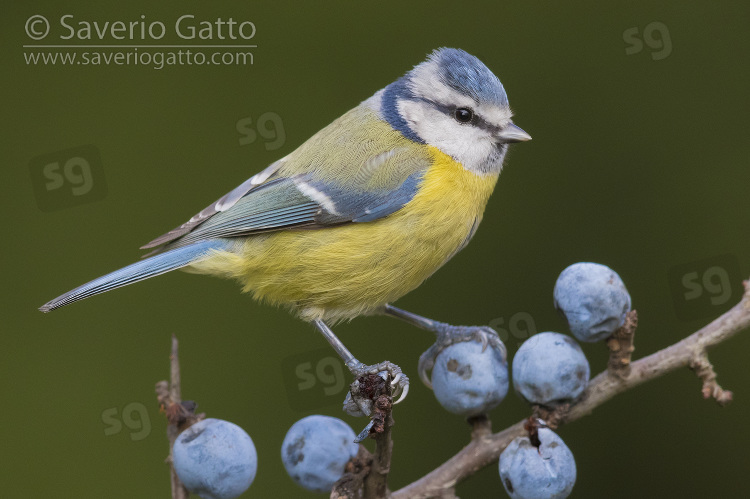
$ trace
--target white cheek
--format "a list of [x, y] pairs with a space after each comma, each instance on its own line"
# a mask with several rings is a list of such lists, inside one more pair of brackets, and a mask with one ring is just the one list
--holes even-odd
[[418, 102], [405, 100], [398, 103], [399, 112], [406, 121], [411, 129], [428, 144], [432, 145], [462, 164], [465, 168], [477, 172], [486, 172], [494, 169], [492, 165], [488, 163], [495, 155], [496, 146], [485, 131], [472, 126], [459, 124], [451, 117], [433, 108], [429, 108]]

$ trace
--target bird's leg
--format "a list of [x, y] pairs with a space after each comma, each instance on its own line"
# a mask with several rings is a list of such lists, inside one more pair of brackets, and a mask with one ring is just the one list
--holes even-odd
[[[312, 323], [323, 335], [343, 360], [346, 366], [356, 378], [366, 375], [387, 372], [392, 377], [391, 386], [394, 396], [399, 397], [394, 403], [396, 404], [404, 400], [408, 394], [409, 386], [409, 380], [407, 376], [403, 374], [400, 367], [388, 361], [373, 365], [366, 365], [358, 360], [353, 355], [327, 325], [321, 319], [316, 319]], [[367, 410], [360, 407], [362, 413], [369, 415]]]
[[490, 345], [505, 352], [505, 347], [495, 330], [488, 326], [456, 326], [426, 318], [398, 308], [387, 303], [381, 311], [385, 315], [397, 318], [422, 329], [434, 332], [437, 336], [436, 341], [431, 347], [420, 356], [418, 370], [420, 378], [426, 386], [433, 388], [427, 372], [433, 368], [436, 358], [441, 351], [452, 344], [465, 341], [481, 341], [484, 350]]

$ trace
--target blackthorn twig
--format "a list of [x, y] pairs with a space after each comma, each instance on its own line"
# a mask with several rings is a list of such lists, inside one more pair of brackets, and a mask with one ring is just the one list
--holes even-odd
[[[591, 413], [595, 408], [621, 393], [682, 367], [696, 367], [696, 359], [705, 354], [706, 349], [727, 340], [750, 326], [750, 281], [744, 281], [745, 292], [739, 303], [721, 316], [683, 340], [630, 364], [630, 374], [624, 378], [613, 376], [606, 370], [592, 379], [582, 397], [573, 405], [562, 423], [569, 423]], [[474, 439], [458, 453], [433, 471], [409, 485], [392, 493], [391, 499], [422, 498], [441, 497], [444, 491], [453, 491], [456, 484], [471, 476], [480, 469], [496, 461], [501, 453], [513, 439], [527, 434], [525, 419], [499, 432], [481, 439]], [[709, 396], [714, 396], [715, 380], [715, 372], [699, 368], [698, 373], [704, 380], [704, 395], [707, 389], [706, 380], [709, 380]], [[708, 373], [707, 378], [701, 373]]]

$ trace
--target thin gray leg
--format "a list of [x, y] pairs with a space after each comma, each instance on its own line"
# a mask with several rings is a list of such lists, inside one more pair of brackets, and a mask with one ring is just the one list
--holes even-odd
[[384, 314], [402, 320], [419, 328], [437, 333], [440, 333], [444, 331], [448, 328], [455, 327], [448, 324], [430, 319], [404, 310], [393, 306], [387, 303], [384, 308]]
[[393, 396], [401, 395], [394, 403], [398, 403], [404, 400], [408, 392], [409, 384], [409, 380], [407, 376], [402, 373], [400, 367], [388, 361], [373, 365], [366, 365], [355, 358], [352, 354], [324, 321], [317, 319], [311, 322], [323, 335], [336, 352], [343, 360], [350, 371], [356, 378], [369, 374], [378, 374], [379, 372], [386, 371], [391, 375], [392, 380], [391, 384], [395, 391]]
[[489, 345], [502, 351], [504, 357], [506, 350], [497, 333], [490, 326], [457, 326], [437, 321], [401, 309], [386, 303], [382, 310], [382, 314], [399, 319], [422, 329], [434, 332], [437, 336], [436, 341], [431, 347], [420, 356], [418, 367], [418, 371], [420, 378], [426, 386], [433, 388], [427, 372], [433, 368], [438, 354], [450, 345], [464, 341], [481, 341], [484, 350]]
[[327, 325], [320, 319], [313, 320], [313, 325], [322, 333], [325, 338], [343, 360], [344, 360], [345, 364], [351, 371], [356, 368], [363, 365], [361, 362], [356, 359], [353, 355]]

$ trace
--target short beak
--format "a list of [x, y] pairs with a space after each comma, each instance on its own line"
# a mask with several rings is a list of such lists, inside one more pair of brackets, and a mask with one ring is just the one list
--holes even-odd
[[531, 136], [522, 129], [514, 124], [511, 123], [499, 131], [495, 136], [498, 143], [512, 143], [523, 142], [531, 140]]

